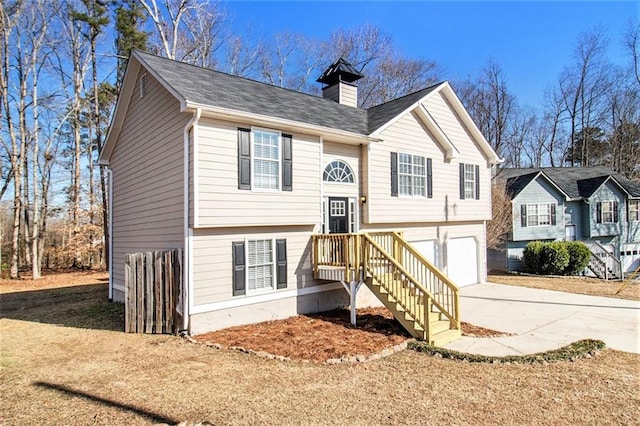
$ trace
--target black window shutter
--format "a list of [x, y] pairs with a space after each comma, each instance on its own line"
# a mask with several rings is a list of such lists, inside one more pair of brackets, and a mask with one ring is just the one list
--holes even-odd
[[614, 201], [613, 204], [613, 222], [616, 223], [619, 221], [618, 206], [618, 201]]
[[479, 167], [477, 164], [475, 167], [475, 199], [478, 200], [480, 199], [480, 178]]
[[556, 204], [551, 204], [551, 209], [550, 207], [551, 215], [551, 225], [555, 226], [557, 224], [556, 215]]
[[522, 206], [521, 204], [521, 227], [526, 227], [527, 225], [527, 206], [523, 204]]
[[398, 197], [398, 161], [396, 152], [390, 152], [391, 164], [391, 196]]
[[238, 128], [238, 189], [248, 190], [251, 189], [251, 171], [250, 136], [250, 130], [248, 129]]
[[279, 289], [287, 287], [287, 263], [286, 240], [284, 239], [276, 239], [276, 266], [277, 288]]
[[460, 163], [459, 166], [459, 174], [460, 180], [459, 184], [460, 188], [460, 199], [465, 199], [465, 195], [464, 172], [464, 163]]
[[282, 136], [283, 147], [282, 170], [282, 191], [292, 191], [292, 136], [284, 134]]
[[428, 198], [432, 198], [433, 194], [432, 177], [432, 160], [431, 158], [427, 158], [427, 196]]
[[245, 246], [244, 242], [232, 242], [232, 252], [233, 274], [233, 296], [244, 295], [245, 293], [245, 275], [246, 271], [245, 258]]
[[596, 205], [596, 223], [602, 223], [602, 204], [601, 202], [597, 202]]

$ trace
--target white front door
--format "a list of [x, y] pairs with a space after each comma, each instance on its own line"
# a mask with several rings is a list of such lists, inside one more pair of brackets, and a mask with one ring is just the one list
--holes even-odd
[[566, 225], [565, 228], [565, 240], [568, 241], [575, 241], [576, 239], [576, 226], [574, 225]]
[[454, 283], [460, 287], [472, 284], [479, 283], [478, 258], [478, 250], [476, 240], [472, 237], [451, 239], [447, 244], [447, 273], [449, 277]]

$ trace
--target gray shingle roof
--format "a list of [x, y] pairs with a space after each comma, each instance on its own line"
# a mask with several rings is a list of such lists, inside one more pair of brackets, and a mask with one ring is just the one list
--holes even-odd
[[516, 195], [531, 181], [526, 181], [526, 177], [541, 171], [544, 175], [571, 198], [575, 199], [588, 198], [610, 177], [614, 179], [631, 197], [640, 197], [640, 184], [633, 181], [618, 173], [613, 172], [611, 169], [603, 166], [595, 167], [559, 167], [529, 168], [520, 168], [502, 169], [499, 173], [498, 179], [504, 179], [506, 182], [512, 197]]
[[432, 86], [396, 99], [370, 108], [368, 110], [368, 125], [369, 133], [373, 133], [389, 121], [418, 101], [443, 83], [439, 83]]
[[140, 51], [135, 51], [143, 62], [179, 95], [189, 102], [296, 121], [364, 135], [369, 135], [434, 89], [436, 85], [366, 110], [339, 104], [331, 100], [308, 94], [278, 87], [265, 83], [163, 58]]
[[168, 85], [187, 101], [205, 105], [258, 114], [307, 123], [365, 135], [367, 131], [367, 115], [366, 110], [341, 105], [333, 101], [244, 78], [163, 58], [137, 51], [141, 59]]

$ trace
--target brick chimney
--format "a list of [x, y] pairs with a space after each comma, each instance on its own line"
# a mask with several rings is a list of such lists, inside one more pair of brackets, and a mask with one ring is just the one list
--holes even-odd
[[340, 58], [329, 67], [316, 81], [326, 85], [323, 88], [323, 98], [327, 98], [344, 105], [350, 106], [354, 108], [358, 106], [357, 91], [357, 86], [354, 82], [364, 77], [361, 73], [356, 70], [351, 64], [342, 58]]

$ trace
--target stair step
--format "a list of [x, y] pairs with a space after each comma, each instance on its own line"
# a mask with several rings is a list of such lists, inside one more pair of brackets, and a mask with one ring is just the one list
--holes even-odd
[[438, 346], [439, 347], [451, 342], [461, 337], [461, 330], [457, 329], [449, 329], [432, 335], [430, 344], [434, 346]]
[[[423, 319], [425, 306], [421, 303], [415, 303], [422, 298], [417, 297], [413, 288], [402, 281], [395, 278], [393, 273], [386, 272], [378, 276], [382, 281], [392, 285], [397, 294], [393, 294], [380, 285], [380, 283], [372, 277], [367, 277], [365, 284], [382, 302], [392, 313], [398, 321], [414, 338], [421, 339], [425, 339], [425, 329], [416, 322], [413, 318]], [[431, 336], [431, 340], [430, 344], [436, 345], [443, 345], [458, 338], [461, 334], [460, 330], [451, 330], [449, 320], [441, 313], [436, 311], [429, 313], [429, 327]], [[401, 302], [414, 309], [413, 315], [404, 308], [400, 302]]]

